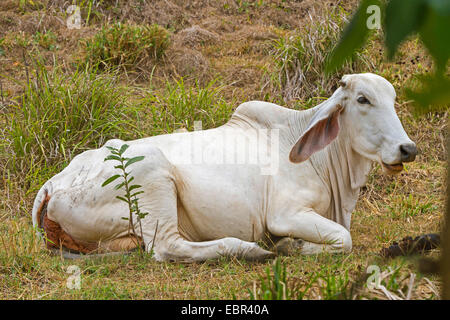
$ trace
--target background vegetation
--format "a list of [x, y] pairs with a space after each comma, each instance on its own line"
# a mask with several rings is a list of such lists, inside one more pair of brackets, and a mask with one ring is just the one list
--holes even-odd
[[[414, 34], [399, 46], [397, 54], [391, 62], [383, 58], [383, 30], [370, 34], [367, 42], [340, 71], [326, 76], [321, 70], [348, 19], [357, 6], [357, 0], [327, 1], [282, 1], [198, 0], [194, 1], [88, 0], [72, 1], [81, 7], [82, 28], [69, 30], [65, 24], [67, 1], [57, 0], [5, 0], [0, 3], [0, 284], [0, 297], [8, 299], [116, 299], [229, 298], [334, 299], [338, 298], [421, 299], [437, 299], [441, 284], [436, 276], [417, 271], [415, 258], [382, 259], [378, 254], [380, 249], [403, 237], [441, 231], [443, 221], [445, 176], [445, 131], [448, 119], [448, 105], [418, 118], [412, 114], [411, 102], [403, 89], [419, 87], [418, 75], [432, 69], [433, 63]], [[384, 176], [377, 164], [360, 197], [352, 219], [353, 252], [345, 255], [292, 256], [261, 264], [248, 263], [239, 259], [188, 265], [159, 263], [138, 255], [68, 261], [50, 254], [35, 235], [30, 216], [32, 202], [42, 183], [59, 171], [78, 153], [103, 144], [110, 137], [129, 139], [193, 128], [193, 121], [202, 119], [204, 127], [211, 128], [225, 123], [239, 103], [254, 99], [270, 101], [295, 109], [309, 108], [330, 95], [337, 88], [337, 81], [343, 73], [374, 72], [391, 81], [398, 93], [396, 108], [406, 130], [422, 152], [416, 161], [406, 165], [406, 171], [395, 177]], [[378, 265], [385, 290], [366, 288], [366, 272], [368, 265]], [[80, 290], [66, 288], [67, 267], [73, 264], [80, 266], [82, 281]], [[437, 258], [439, 249], [428, 254]]]

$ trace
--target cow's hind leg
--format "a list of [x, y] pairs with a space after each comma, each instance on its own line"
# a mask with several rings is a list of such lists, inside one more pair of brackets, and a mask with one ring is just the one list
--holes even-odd
[[84, 242], [74, 239], [62, 229], [60, 225], [55, 221], [50, 220], [47, 215], [47, 208], [50, 198], [45, 190], [43, 199], [37, 210], [36, 214], [37, 218], [36, 226], [43, 237], [47, 247], [51, 251], [57, 254], [62, 254], [65, 258], [76, 259], [86, 257], [111, 255], [112, 254], [121, 254], [135, 250], [137, 250], [139, 246], [143, 246], [143, 241], [139, 237], [132, 235], [127, 235], [111, 240], [103, 242]]
[[[173, 173], [174, 168], [165, 172], [160, 172], [147, 177], [147, 179], [150, 183], [147, 188], [147, 196], [143, 198], [142, 205], [144, 210], [150, 213], [143, 221], [144, 239], [147, 239], [146, 244], [147, 251], [153, 250], [155, 259], [159, 261], [184, 262], [199, 262], [211, 259], [217, 259], [221, 257], [234, 257], [243, 258], [249, 260], [260, 261], [272, 257], [272, 253], [261, 248], [256, 243], [244, 241], [236, 238], [228, 237], [216, 240], [195, 242], [186, 240], [180, 233], [178, 227], [178, 211], [176, 179], [179, 175]], [[154, 242], [147, 242], [154, 238]]]

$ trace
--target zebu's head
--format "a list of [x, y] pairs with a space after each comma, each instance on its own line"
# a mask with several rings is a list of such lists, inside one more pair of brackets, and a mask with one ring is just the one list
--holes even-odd
[[307, 128], [290, 152], [290, 160], [296, 163], [304, 161], [314, 153], [322, 149], [334, 140], [343, 127], [354, 150], [361, 155], [371, 160], [376, 161], [381, 164], [386, 172], [400, 172], [403, 168], [402, 162], [413, 162], [417, 154], [417, 147], [408, 137], [395, 111], [394, 105], [396, 94], [392, 85], [386, 79], [374, 74], [367, 73], [343, 76], [340, 86], [329, 99], [317, 107], [317, 110]]

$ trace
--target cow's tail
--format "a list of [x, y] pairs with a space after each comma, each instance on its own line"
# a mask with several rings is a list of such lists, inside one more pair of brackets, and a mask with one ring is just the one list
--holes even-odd
[[38, 192], [34, 201], [32, 212], [32, 218], [33, 226], [37, 231], [39, 236], [42, 237], [44, 236], [43, 225], [43, 219], [45, 215], [47, 210], [47, 206], [50, 199], [51, 189], [51, 183], [47, 181], [41, 188]]

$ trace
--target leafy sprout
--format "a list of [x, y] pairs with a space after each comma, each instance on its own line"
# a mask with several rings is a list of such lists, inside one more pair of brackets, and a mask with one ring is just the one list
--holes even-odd
[[[121, 181], [113, 187], [116, 190], [123, 189], [125, 193], [123, 196], [116, 196], [116, 198], [123, 202], [127, 203], [129, 211], [129, 217], [122, 217], [122, 219], [129, 221], [128, 234], [131, 235], [137, 235], [134, 225], [134, 215], [136, 215], [137, 222], [139, 223], [141, 239], [143, 239], [142, 225], [141, 220], [145, 218], [148, 214], [148, 212], [143, 212], [140, 208], [138, 195], [145, 193], [141, 190], [142, 186], [137, 184], [132, 184], [134, 178], [128, 170], [126, 169], [133, 164], [143, 160], [145, 156], [138, 156], [130, 158], [124, 156], [125, 151], [128, 149], [129, 145], [123, 144], [120, 148], [116, 148], [109, 146], [106, 147], [110, 150], [110, 154], [103, 161], [115, 161], [119, 163], [113, 167], [121, 172], [110, 177], [103, 182], [102, 187], [104, 187], [121, 178]], [[141, 246], [137, 242], [137, 245], [140, 251], [142, 250]]]

